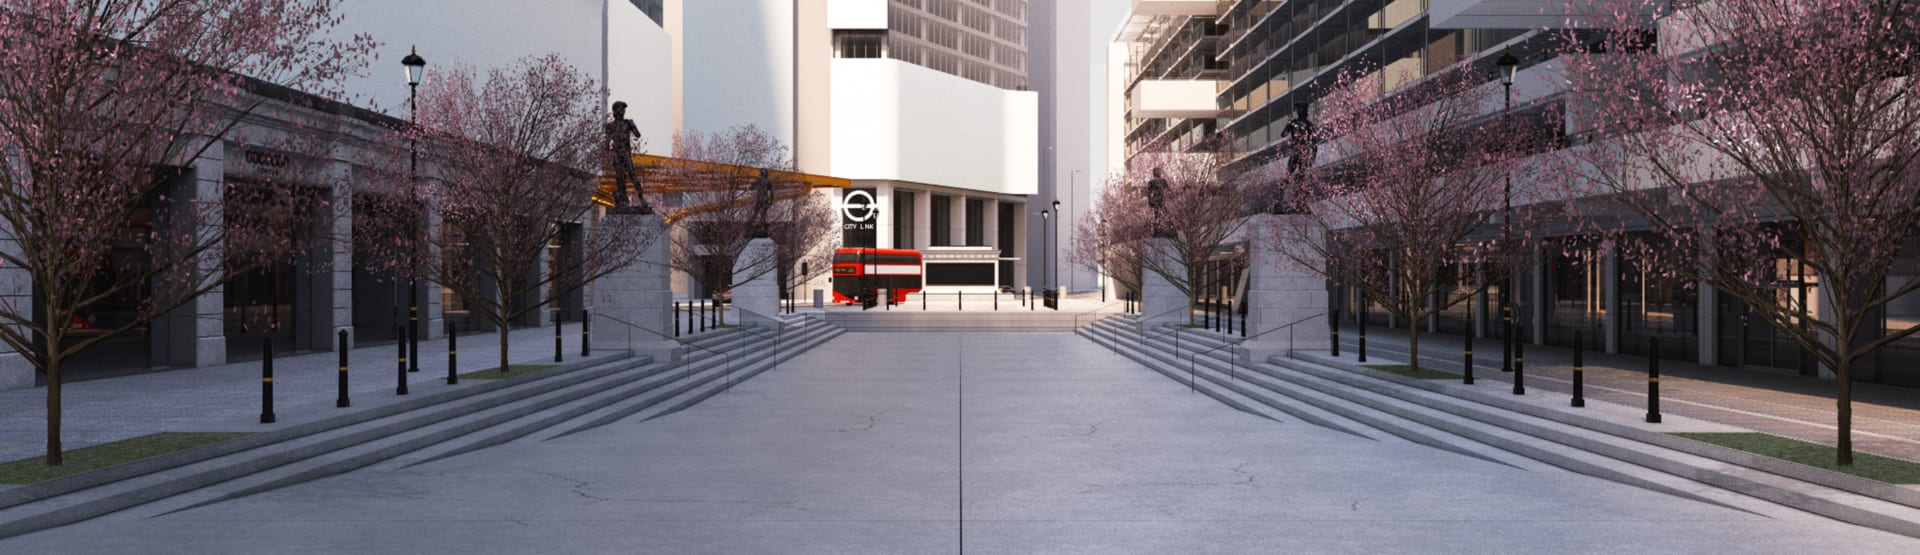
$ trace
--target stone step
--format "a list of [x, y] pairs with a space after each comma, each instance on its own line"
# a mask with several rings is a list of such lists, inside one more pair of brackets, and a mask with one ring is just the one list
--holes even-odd
[[414, 398], [398, 400], [340, 415], [318, 418], [260, 434], [197, 449], [200, 453], [178, 453], [184, 461], [162, 461], [159, 467], [148, 461], [126, 464], [144, 472], [74, 490], [19, 503], [0, 510], [0, 539], [89, 519], [317, 457], [430, 425], [561, 391], [591, 386], [604, 380], [622, 378], [621, 373], [651, 363], [650, 359], [621, 354], [596, 358], [517, 379], [466, 386], [449, 386], [446, 390]]
[[[1669, 448], [1680, 439], [1650, 431], [1618, 427], [1610, 432], [1566, 423], [1564, 418], [1548, 418], [1538, 413], [1545, 408], [1445, 384], [1427, 384], [1302, 352], [1291, 358], [1274, 357], [1267, 366], [1276, 369], [1275, 374], [1329, 382], [1328, 389], [1346, 392], [1358, 402], [1392, 402], [1414, 404], [1446, 414], [1453, 421], [1473, 422], [1483, 427], [1509, 431], [1539, 442], [1549, 442], [1589, 457], [1583, 463], [1618, 472], [1642, 469], [1662, 475], [1638, 477], [1681, 490], [1692, 485], [1687, 492], [1761, 514], [1773, 514], [1771, 507], [1783, 507], [1905, 535], [1920, 537], [1920, 509], [1902, 504]], [[1729, 502], [1728, 493], [1740, 495], [1737, 501], [1766, 500], [1768, 506]]]

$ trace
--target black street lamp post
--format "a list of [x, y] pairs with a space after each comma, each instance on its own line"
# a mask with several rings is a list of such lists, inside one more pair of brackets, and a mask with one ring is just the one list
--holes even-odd
[[[1057, 258], [1057, 244], [1060, 238], [1059, 227], [1061, 220], [1065, 220], [1065, 215], [1060, 210], [1061, 201], [1056, 200], [1051, 203], [1056, 218], [1052, 222], [1053, 243], [1049, 248], [1047, 253], [1050, 260]], [[1054, 302], [1052, 308], [1057, 311], [1059, 310], [1059, 303], [1062, 296], [1061, 285], [1057, 273], [1057, 265], [1050, 262], [1048, 278], [1053, 282]]]
[[[409, 372], [419, 372], [419, 305], [417, 275], [418, 269], [417, 257], [409, 257], [410, 265], [408, 280], [408, 340], [410, 353]], [[424, 74], [425, 60], [417, 54], [416, 47], [401, 61], [406, 70], [409, 95], [410, 124], [417, 127], [417, 88]], [[416, 133], [410, 140], [410, 170], [409, 179], [410, 191], [418, 202], [417, 185], [418, 153]], [[420, 229], [426, 226], [424, 203], [420, 203], [415, 229], [415, 233], [425, 233]], [[415, 248], [422, 247], [416, 243]]]
[[[1512, 297], [1515, 289], [1516, 279], [1514, 269], [1510, 266], [1501, 293], [1501, 311], [1503, 323], [1503, 353], [1502, 370], [1508, 372], [1513, 371], [1516, 339], [1512, 319], [1513, 304]], [[1511, 120], [1512, 88], [1519, 66], [1519, 60], [1509, 52], [1504, 53], [1495, 63], [1500, 69], [1500, 77], [1504, 91], [1503, 120]], [[1510, 249], [1512, 245], [1510, 220], [1511, 216], [1511, 172], [1507, 173], [1503, 190], [1503, 204], [1501, 226], [1503, 246]]]
[[1040, 211], [1043, 221], [1043, 249], [1048, 250], [1043, 255], [1043, 278], [1041, 284], [1043, 288], [1042, 297], [1043, 302], [1047, 301], [1053, 292], [1050, 287], [1051, 263], [1051, 244], [1048, 235], [1051, 225], [1050, 210], [1044, 209]]

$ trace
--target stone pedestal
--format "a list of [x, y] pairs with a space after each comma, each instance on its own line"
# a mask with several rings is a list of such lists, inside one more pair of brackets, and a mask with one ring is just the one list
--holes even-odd
[[596, 349], [624, 349], [640, 356], [652, 356], [657, 361], [675, 360], [681, 353], [678, 342], [672, 339], [674, 331], [668, 232], [664, 223], [657, 215], [609, 214], [606, 219], [625, 218], [640, 219], [639, 227], [656, 238], [629, 267], [596, 280], [592, 287], [593, 343]]
[[766, 238], [757, 238], [751, 240], [736, 260], [733, 274], [738, 281], [732, 285], [732, 306], [737, 324], [764, 327], [771, 324], [777, 317], [779, 306], [779, 288], [776, 267], [777, 262], [774, 241]]
[[1142, 271], [1142, 284], [1141, 323], [1143, 331], [1150, 330], [1162, 324], [1185, 325], [1191, 320], [1189, 298], [1167, 278], [1151, 269], [1155, 266], [1177, 272], [1185, 272], [1184, 266], [1177, 259], [1170, 239], [1156, 238], [1150, 239], [1143, 252], [1143, 256], [1163, 258], [1161, 263], [1147, 265]]
[[[1247, 330], [1248, 340], [1241, 346], [1252, 361], [1263, 361], [1272, 356], [1286, 354], [1288, 350], [1327, 350], [1332, 347], [1327, 318], [1327, 291], [1325, 279], [1304, 269], [1299, 261], [1289, 260], [1282, 255], [1273, 238], [1282, 236], [1276, 226], [1307, 226], [1314, 225], [1301, 216], [1258, 215], [1248, 222], [1250, 268], [1246, 298], [1248, 303]], [[1321, 261], [1302, 261], [1318, 266]], [[1317, 233], [1311, 240], [1321, 240]]]

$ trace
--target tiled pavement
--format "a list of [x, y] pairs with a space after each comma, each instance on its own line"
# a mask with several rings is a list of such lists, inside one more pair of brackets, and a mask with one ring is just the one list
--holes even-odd
[[[1683, 416], [1832, 446], [1836, 441], [1836, 385], [1833, 380], [1662, 360], [1660, 387], [1662, 413]], [[1853, 439], [1856, 450], [1920, 462], [1920, 389], [1855, 382], [1853, 389]], [[1583, 355], [1586, 398], [1644, 408], [1647, 398], [1646, 357], [1587, 352]], [[1527, 345], [1524, 360], [1528, 395], [1570, 395], [1572, 390], [1572, 349], [1557, 347]], [[1427, 365], [1456, 372], [1462, 369], [1464, 340], [1459, 335], [1421, 333], [1422, 356]], [[1498, 371], [1502, 342], [1492, 338], [1475, 340], [1476, 379], [1511, 382], [1511, 375]], [[1369, 327], [1369, 345], [1389, 344], [1404, 352], [1407, 339], [1405, 330]], [[1341, 331], [1348, 352], [1358, 329], [1347, 325]]]

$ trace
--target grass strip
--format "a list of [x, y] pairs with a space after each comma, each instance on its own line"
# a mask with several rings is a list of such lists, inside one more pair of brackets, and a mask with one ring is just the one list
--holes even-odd
[[1451, 379], [1459, 379], [1461, 375], [1415, 367], [1403, 364], [1397, 365], [1365, 365], [1365, 367], [1416, 379], [1430, 380]]
[[459, 374], [461, 379], [477, 379], [486, 380], [511, 378], [553, 369], [561, 366], [554, 364], [510, 364], [506, 373], [501, 372], [498, 367]]
[[108, 467], [249, 435], [249, 432], [162, 432], [68, 451], [64, 454], [62, 466], [46, 466], [44, 455], [0, 464], [0, 484], [24, 485]]
[[1855, 451], [1853, 465], [1841, 466], [1835, 464], [1836, 448], [1831, 446], [1755, 432], [1714, 433], [1696, 432], [1692, 433], [1671, 433], [1676, 436], [1805, 465], [1853, 475], [1892, 484], [1920, 484], [1920, 463]]

